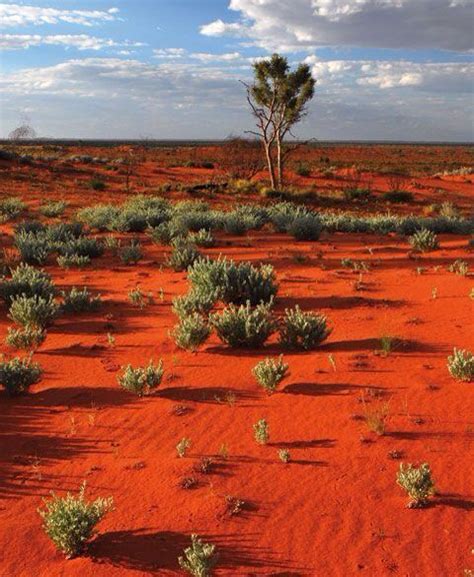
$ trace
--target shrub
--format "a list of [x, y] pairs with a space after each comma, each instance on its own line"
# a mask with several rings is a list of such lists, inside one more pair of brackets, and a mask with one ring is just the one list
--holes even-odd
[[151, 359], [149, 363], [146, 367], [141, 367], [133, 368], [130, 364], [122, 368], [123, 370], [122, 374], [117, 377], [119, 383], [123, 388], [140, 396], [147, 394], [152, 390], [158, 387], [160, 384], [164, 373], [162, 360], [156, 365], [154, 365]]
[[370, 200], [372, 196], [372, 192], [370, 188], [348, 187], [343, 190], [345, 200], [350, 201], [362, 201], [364, 202]]
[[68, 292], [61, 291], [63, 292], [61, 294], [63, 298], [62, 310], [66, 312], [77, 313], [89, 312], [97, 310], [101, 305], [102, 303], [100, 295], [93, 297], [86, 287], [81, 290], [74, 287]]
[[332, 331], [327, 325], [327, 319], [324, 315], [311, 312], [302, 312], [297, 304], [294, 309], [286, 309], [285, 314], [282, 320], [282, 325], [280, 329], [280, 342], [285, 346], [289, 348], [308, 350], [315, 348], [325, 340]]
[[63, 214], [68, 204], [66, 201], [58, 201], [54, 202], [47, 202], [41, 205], [39, 209], [40, 213], [47, 217], [57, 217]]
[[448, 361], [447, 364], [449, 372], [454, 379], [461, 381], [470, 382], [474, 380], [474, 356], [470, 351], [457, 349], [455, 348], [452, 355], [448, 357]]
[[265, 304], [261, 303], [253, 309], [249, 300], [245, 305], [236, 306], [231, 304], [220, 313], [215, 313], [211, 315], [210, 320], [211, 326], [214, 327], [220, 340], [232, 347], [241, 347], [256, 348], [262, 346], [264, 343], [275, 330], [275, 323], [272, 316], [272, 302]]
[[80, 236], [76, 237], [71, 237], [61, 243], [58, 247], [59, 254], [65, 256], [73, 256], [71, 255], [85, 256], [91, 258], [96, 258], [102, 255], [104, 251], [103, 244], [96, 239], [84, 236]]
[[207, 314], [213, 307], [217, 299], [216, 294], [203, 293], [203, 291], [192, 290], [188, 294], [177, 297], [173, 300], [173, 311], [180, 319], [196, 312]]
[[383, 198], [387, 201], [391, 203], [407, 203], [413, 201], [413, 195], [410, 191], [396, 190], [392, 190], [383, 194]]
[[424, 463], [418, 467], [415, 467], [411, 464], [404, 465], [402, 462], [400, 468], [397, 474], [397, 482], [407, 493], [411, 500], [407, 507], [421, 507], [426, 505], [428, 498], [435, 493], [434, 483], [431, 475], [431, 471], [428, 463]]
[[172, 247], [172, 253], [168, 256], [167, 264], [176, 271], [185, 271], [201, 256], [194, 244], [185, 239], [178, 238], [172, 241], [171, 245]]
[[301, 241], [305, 240], [310, 241], [318, 240], [320, 236], [322, 228], [320, 220], [316, 215], [310, 214], [309, 214], [295, 218], [288, 227], [288, 233], [297, 240]]
[[8, 346], [18, 350], [32, 350], [38, 348], [44, 341], [46, 337], [46, 331], [41, 328], [29, 327], [18, 329], [9, 326], [5, 341]]
[[36, 296], [29, 297], [25, 295], [21, 295], [14, 298], [11, 302], [9, 313], [9, 317], [16, 323], [24, 327], [44, 328], [51, 324], [58, 314], [59, 310], [59, 306], [55, 301], [52, 295], [48, 297]]
[[414, 250], [421, 252], [428, 252], [434, 250], [438, 248], [438, 240], [436, 235], [432, 232], [426, 229], [421, 229], [413, 234], [409, 239], [410, 244]]
[[14, 234], [14, 243], [19, 252], [22, 261], [28, 264], [41, 264], [45, 263], [48, 257], [54, 250], [54, 246], [53, 244], [45, 232], [40, 232], [36, 233], [32, 232], [21, 231]]
[[26, 205], [21, 199], [13, 197], [3, 199], [0, 203], [0, 222], [5, 222], [8, 220], [16, 218], [21, 212], [25, 210]]
[[209, 577], [213, 568], [216, 564], [218, 559], [215, 549], [215, 545], [204, 543], [200, 540], [198, 536], [193, 534], [191, 537], [191, 546], [186, 548], [184, 551], [184, 556], [180, 556], [178, 559], [179, 565], [182, 569], [194, 577]]
[[186, 237], [187, 231], [185, 227], [178, 221], [173, 220], [171, 221], [162, 223], [157, 226], [150, 229], [150, 236], [155, 244], [156, 243], [166, 245], [170, 245], [172, 241], [178, 238]]
[[389, 416], [389, 403], [383, 402], [378, 404], [373, 407], [365, 407], [365, 413], [364, 418], [367, 426], [369, 430], [381, 436], [385, 434], [386, 427], [386, 423]]
[[127, 247], [122, 248], [119, 254], [122, 262], [127, 265], [134, 264], [138, 263], [142, 258], [143, 254], [140, 243], [136, 241], [131, 241], [130, 245], [126, 246]]
[[22, 262], [17, 268], [11, 270], [11, 279], [3, 277], [0, 281], [0, 298], [8, 304], [16, 297], [23, 295], [27, 297], [37, 296], [47, 298], [56, 294], [56, 290], [49, 274], [43, 270], [35, 268]]
[[254, 437], [257, 443], [263, 445], [267, 444], [269, 437], [269, 428], [266, 420], [261, 418], [258, 422], [253, 425], [254, 433]]
[[211, 232], [202, 228], [198, 232], [190, 234], [188, 238], [189, 241], [197, 246], [206, 248], [215, 246], [215, 240]]
[[296, 166], [295, 172], [298, 176], [305, 177], [309, 177], [311, 174], [311, 169], [310, 167], [307, 163], [301, 162]]
[[183, 349], [193, 351], [197, 349], [200, 345], [206, 341], [210, 334], [210, 328], [208, 323], [199, 313], [195, 312], [188, 315], [180, 316], [180, 321], [174, 328], [172, 332], [173, 337], [177, 346]]
[[75, 268], [83, 268], [90, 264], [91, 260], [89, 256], [82, 256], [75, 254], [64, 256], [57, 256], [57, 262], [59, 267], [64, 269]]
[[100, 179], [96, 177], [92, 178], [89, 182], [89, 187], [94, 190], [97, 191], [101, 191], [105, 190], [106, 186], [105, 182]]
[[116, 206], [104, 204], [98, 204], [93, 206], [82, 209], [78, 211], [77, 216], [78, 220], [91, 228], [103, 231], [109, 230], [110, 224], [118, 217], [119, 210]]
[[462, 260], [463, 259], [456, 259], [448, 268], [449, 271], [461, 276], [465, 276], [467, 275], [469, 271], [469, 267], [467, 262]]
[[136, 288], [129, 291], [128, 296], [130, 301], [133, 305], [138, 307], [142, 310], [146, 305], [146, 303], [145, 296], [142, 290], [137, 286]]
[[276, 360], [271, 358], [267, 358], [259, 362], [253, 369], [253, 373], [258, 383], [270, 394], [274, 392], [279, 384], [288, 372], [288, 365], [283, 362], [283, 356], [281, 356]]
[[245, 217], [240, 214], [233, 212], [231, 212], [226, 214], [224, 222], [224, 229], [226, 233], [233, 235], [239, 236], [243, 235], [248, 232], [253, 227], [254, 221]]
[[38, 220], [25, 220], [15, 225], [14, 230], [15, 233], [34, 233], [45, 232], [47, 229], [46, 225]]
[[279, 232], [287, 232], [289, 227], [295, 219], [313, 214], [306, 207], [302, 207], [290, 202], [281, 202], [273, 205], [268, 209], [268, 213], [270, 220], [275, 228]]
[[31, 362], [31, 356], [24, 358], [15, 357], [8, 361], [2, 356], [0, 363], [0, 383], [5, 389], [8, 395], [15, 396], [27, 391], [31, 385], [37, 383], [40, 379], [42, 371], [39, 364]]
[[250, 300], [251, 305], [256, 305], [262, 302], [270, 302], [277, 293], [274, 270], [271, 265], [261, 265], [257, 268], [248, 262], [235, 263], [221, 258], [215, 260], [200, 258], [188, 270], [188, 277], [194, 290], [207, 294], [217, 294], [219, 299], [227, 303], [238, 304], [243, 304]]
[[69, 493], [64, 497], [59, 497], [52, 493], [52, 499], [45, 502], [46, 509], [38, 511], [43, 520], [43, 528], [58, 550], [65, 554], [66, 558], [71, 558], [80, 554], [83, 550], [87, 541], [92, 537], [95, 527], [113, 507], [113, 498], [99, 498], [92, 502], [85, 501], [85, 482], [81, 487], [77, 498]]

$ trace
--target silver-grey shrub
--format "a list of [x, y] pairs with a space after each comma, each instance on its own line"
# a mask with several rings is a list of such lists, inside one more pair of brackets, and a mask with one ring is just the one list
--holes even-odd
[[215, 329], [220, 340], [224, 343], [232, 347], [253, 348], [257, 348], [262, 346], [275, 330], [276, 324], [272, 314], [272, 302], [266, 304], [262, 303], [252, 308], [250, 300], [244, 305], [237, 306], [230, 303], [222, 312], [211, 314], [210, 319], [211, 326]]
[[310, 350], [315, 348], [330, 336], [331, 330], [328, 326], [326, 316], [324, 315], [311, 312], [303, 312], [297, 304], [294, 309], [286, 309], [280, 325], [280, 341], [285, 348], [296, 349]]

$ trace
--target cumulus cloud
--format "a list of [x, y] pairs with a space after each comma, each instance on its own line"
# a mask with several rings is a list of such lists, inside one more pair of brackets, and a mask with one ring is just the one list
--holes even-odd
[[241, 21], [228, 23], [222, 20], [216, 20], [201, 27], [201, 33], [208, 36], [220, 36], [231, 35], [250, 40], [253, 44], [269, 50], [292, 51], [299, 49], [311, 49], [318, 45], [396, 48], [431, 48], [463, 52], [473, 50], [472, 17], [472, 0], [290, 0], [231, 0], [229, 7], [241, 15]]
[[[106, 58], [83, 58], [43, 67], [28, 68], [0, 76], [0, 91], [5, 119], [14, 118], [12, 111], [18, 106], [41, 110], [40, 118], [48, 128], [41, 133], [74, 137], [112, 137], [139, 136], [140, 132], [164, 138], [220, 138], [252, 128], [253, 120], [245, 100], [245, 90], [237, 80], [250, 78], [249, 62], [246, 69], [237, 69], [231, 61], [213, 62], [208, 67], [205, 61], [190, 58], [148, 63], [136, 59]], [[471, 99], [468, 84], [473, 71], [472, 64], [424, 64], [413, 62], [383, 62], [344, 60], [321, 61], [315, 56], [309, 56], [307, 60], [318, 80], [316, 95], [310, 107], [310, 115], [298, 129], [298, 136], [335, 139], [374, 139], [469, 140], [471, 133], [467, 116]], [[4, 130], [11, 128], [6, 120]]]
[[66, 23], [83, 25], [84, 26], [91, 26], [105, 22], [117, 20], [119, 11], [118, 8], [113, 7], [107, 10], [74, 10], [51, 8], [18, 4], [0, 4], [0, 26], [7, 27], [15, 26], [36, 25]]
[[123, 41], [119, 42], [111, 39], [90, 36], [86, 34], [72, 35], [59, 35], [15, 34], [0, 34], [0, 49], [8, 51], [26, 49], [37, 46], [44, 45], [51, 45], [62, 46], [67, 48], [72, 47], [81, 50], [100, 50], [106, 48], [113, 48], [126, 47], [133, 48], [145, 46], [145, 44], [140, 42]]

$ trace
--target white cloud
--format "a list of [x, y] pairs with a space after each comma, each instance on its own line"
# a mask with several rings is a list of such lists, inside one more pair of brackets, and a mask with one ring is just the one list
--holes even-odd
[[153, 51], [156, 58], [163, 59], [176, 59], [183, 58], [187, 53], [186, 49], [180, 48], [167, 48], [163, 49], [156, 49]]
[[153, 51], [155, 58], [166, 60], [181, 60], [186, 58], [188, 60], [196, 60], [205, 63], [221, 63], [241, 61], [246, 61], [239, 52], [222, 53], [220, 54], [199, 52], [197, 53], [189, 52], [185, 49], [181, 48], [166, 48], [164, 49], [156, 49]]
[[432, 48], [466, 52], [473, 48], [472, 20], [472, 0], [290, 0], [231, 0], [229, 8], [241, 14], [241, 21], [228, 23], [220, 19], [201, 26], [201, 33], [208, 36], [220, 36], [231, 35], [250, 40], [253, 44], [269, 50], [292, 51], [327, 45], [396, 48]]
[[82, 50], [100, 50], [106, 48], [129, 47], [143, 47], [145, 44], [138, 42], [124, 41], [118, 42], [111, 39], [95, 37], [84, 34], [76, 35], [45, 35], [45, 36], [34, 34], [0, 34], [0, 49], [9, 51], [16, 50], [27, 49], [31, 47], [43, 45], [52, 45], [63, 46], [67, 48], [72, 47]]
[[119, 9], [113, 7], [107, 10], [70, 10], [18, 4], [0, 4], [0, 26], [6, 27], [11, 26], [39, 25], [48, 24], [57, 24], [61, 22], [88, 26], [92, 26], [104, 22], [113, 21], [118, 19]]

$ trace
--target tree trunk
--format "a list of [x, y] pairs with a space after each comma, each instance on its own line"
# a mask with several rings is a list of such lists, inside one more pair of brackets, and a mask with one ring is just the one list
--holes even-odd
[[281, 189], [283, 184], [283, 166], [282, 149], [282, 145], [281, 138], [278, 134], [277, 141], [277, 181], [278, 189]]
[[271, 145], [268, 143], [264, 143], [265, 152], [268, 168], [269, 175], [270, 177], [271, 188], [275, 190], [275, 185], [276, 181], [275, 176], [275, 171], [273, 162], [273, 158], [271, 152]]

